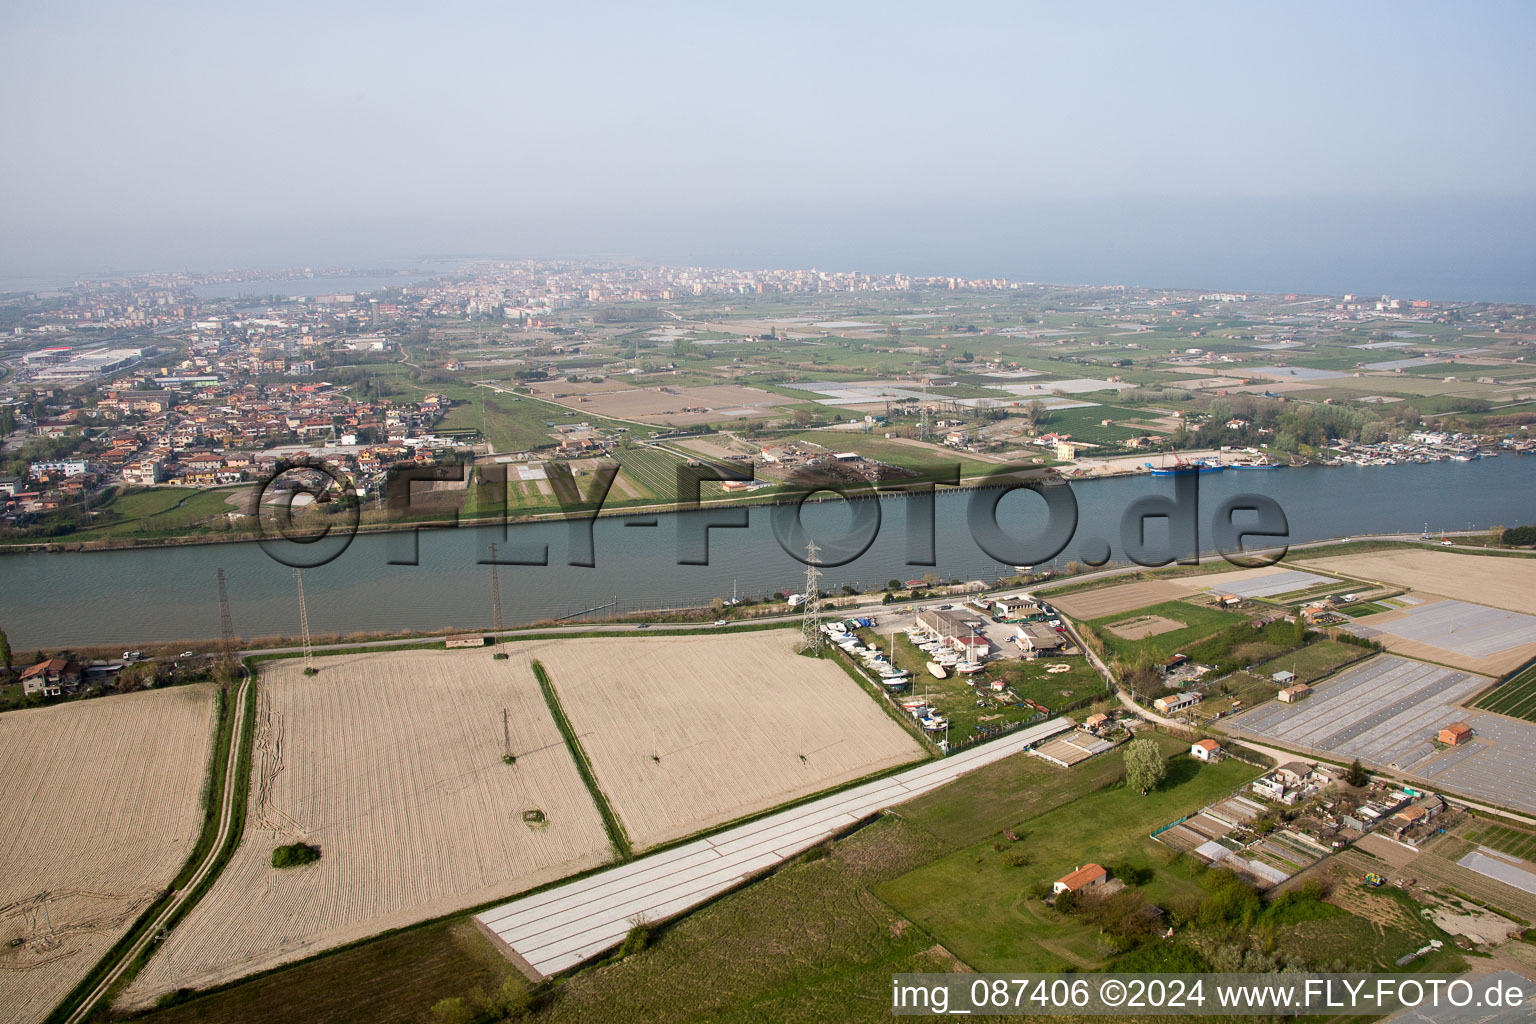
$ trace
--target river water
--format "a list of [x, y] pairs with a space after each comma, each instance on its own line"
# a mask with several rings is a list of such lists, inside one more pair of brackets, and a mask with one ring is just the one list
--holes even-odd
[[[582, 611], [615, 601], [619, 610], [697, 605], [738, 591], [742, 596], [803, 591], [804, 566], [779, 547], [767, 506], [747, 509], [748, 528], [709, 530], [709, 565], [678, 565], [679, 540], [696, 532], [700, 516], [715, 518], [719, 511], [656, 516], [656, 526], [636, 526], [634, 518], [604, 517], [592, 528], [594, 567], [567, 566], [570, 527], [557, 523], [500, 527], [420, 530], [417, 565], [389, 564], [410, 558], [412, 534], [362, 535], [333, 562], [303, 572], [311, 628], [316, 634], [486, 628], [492, 620], [487, 547], [496, 541], [501, 552], [547, 544], [550, 565], [503, 565], [500, 569], [504, 619], [509, 626]], [[294, 573], [253, 543], [119, 551], [0, 556], [0, 622], [17, 651], [91, 643], [133, 644], [219, 636], [215, 572], [225, 568], [236, 632], [245, 637], [299, 633]], [[1199, 478], [1200, 542], [1209, 551], [1211, 514], [1228, 497], [1246, 493], [1272, 497], [1286, 513], [1292, 542], [1381, 533], [1474, 529], [1536, 521], [1536, 458], [1508, 455], [1469, 463], [1228, 471]], [[983, 552], [967, 528], [967, 507], [977, 491], [950, 491], [935, 498], [936, 566], [907, 565], [909, 498], [876, 501], [881, 517], [878, 535], [865, 554], [843, 566], [825, 569], [824, 587], [879, 587], [892, 578], [993, 579], [1008, 568]], [[1119, 522], [1128, 505], [1145, 494], [1173, 495], [1174, 479], [1141, 476], [1079, 482], [1072, 486], [1079, 510], [1078, 530], [1057, 563], [1081, 556], [1090, 537], [1109, 541], [1116, 562], [1123, 559]], [[1021, 490], [1001, 499], [999, 525], [1020, 537], [1040, 532], [1045, 506], [1039, 497]], [[854, 518], [849, 503], [838, 500], [805, 505], [805, 528], [820, 542], [847, 533]], [[1159, 539], [1154, 520], [1148, 539]]]

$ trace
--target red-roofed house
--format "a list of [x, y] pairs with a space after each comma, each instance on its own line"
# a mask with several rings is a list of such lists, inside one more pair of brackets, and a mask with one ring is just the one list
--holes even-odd
[[1053, 886], [1053, 892], [1057, 894], [1065, 892], [1077, 892], [1092, 888], [1105, 882], [1109, 876], [1107, 870], [1099, 865], [1090, 863], [1079, 868], [1057, 880]]

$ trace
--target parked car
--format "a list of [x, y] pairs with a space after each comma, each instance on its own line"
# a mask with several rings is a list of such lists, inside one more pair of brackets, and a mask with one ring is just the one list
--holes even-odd
[[722, 619], [716, 619], [713, 624], [715, 626], [724, 626], [728, 624], [728, 620]]

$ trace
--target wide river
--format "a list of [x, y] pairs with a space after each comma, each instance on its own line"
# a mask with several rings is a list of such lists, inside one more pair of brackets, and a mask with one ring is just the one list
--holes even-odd
[[[492, 619], [487, 546], [496, 541], [502, 552], [547, 543], [549, 565], [503, 565], [499, 570], [507, 626], [573, 613], [617, 601], [619, 611], [696, 605], [737, 592], [744, 596], [803, 591], [804, 566], [779, 547], [769, 506], [749, 509], [747, 528], [709, 530], [709, 565], [678, 564], [679, 536], [716, 511], [657, 516], [655, 526], [637, 527], [623, 517], [601, 517], [593, 528], [594, 567], [567, 566], [569, 527], [558, 523], [496, 528], [421, 530], [417, 565], [390, 564], [410, 557], [411, 534], [359, 535], [339, 558], [302, 574], [312, 630], [317, 634], [487, 628]], [[299, 633], [294, 572], [251, 543], [104, 552], [0, 555], [0, 622], [17, 652], [92, 643], [133, 644], [219, 636], [216, 569], [226, 571], [235, 630], [243, 637]], [[1269, 496], [1285, 510], [1291, 542], [1384, 533], [1476, 529], [1536, 521], [1536, 458], [1507, 455], [1468, 463], [1223, 472], [1199, 478], [1200, 545], [1211, 551], [1210, 518], [1224, 499], [1244, 493]], [[1008, 567], [988, 556], [971, 536], [966, 510], [975, 492], [950, 491], [936, 497], [936, 567], [907, 565], [909, 498], [878, 501], [882, 519], [875, 542], [857, 560], [825, 571], [824, 586], [880, 587], [890, 578], [911, 579], [933, 572], [945, 579], [995, 578]], [[1123, 558], [1119, 524], [1128, 505], [1145, 494], [1173, 494], [1174, 479], [1142, 476], [1080, 482], [1072, 486], [1080, 514], [1077, 532], [1056, 562], [1078, 558], [1094, 537], [1109, 541], [1116, 561]], [[1015, 491], [1000, 502], [997, 515], [1002, 528], [1023, 538], [1041, 530], [1045, 505], [1035, 494]], [[806, 505], [804, 523], [816, 539], [835, 542], [854, 522], [850, 504], [837, 500]]]

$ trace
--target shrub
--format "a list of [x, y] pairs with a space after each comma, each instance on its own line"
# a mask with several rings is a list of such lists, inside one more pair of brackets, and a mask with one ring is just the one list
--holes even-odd
[[802, 853], [798, 861], [803, 864], [810, 863], [824, 859], [830, 856], [831, 852], [831, 848], [829, 843], [821, 843], [811, 847]]
[[291, 844], [277, 847], [272, 854], [271, 862], [273, 867], [278, 869], [300, 866], [317, 861], [321, 856], [321, 851], [319, 847], [301, 842], [296, 842]]
[[1213, 870], [1206, 875], [1205, 884], [1210, 894], [1200, 903], [1196, 918], [1202, 926], [1249, 929], [1264, 909], [1261, 897], [1254, 887], [1244, 882], [1229, 870]]
[[1149, 868], [1140, 867], [1125, 861], [1117, 861], [1106, 866], [1112, 876], [1119, 879], [1132, 886], [1141, 886], [1150, 882], [1153, 877], [1153, 871]]
[[636, 924], [629, 930], [619, 949], [619, 957], [627, 957], [643, 951], [649, 943], [651, 935], [649, 926], [642, 924]]
[[440, 1000], [431, 1007], [431, 1019], [438, 1024], [475, 1024], [475, 1014], [467, 1000], [461, 997], [453, 997]]

